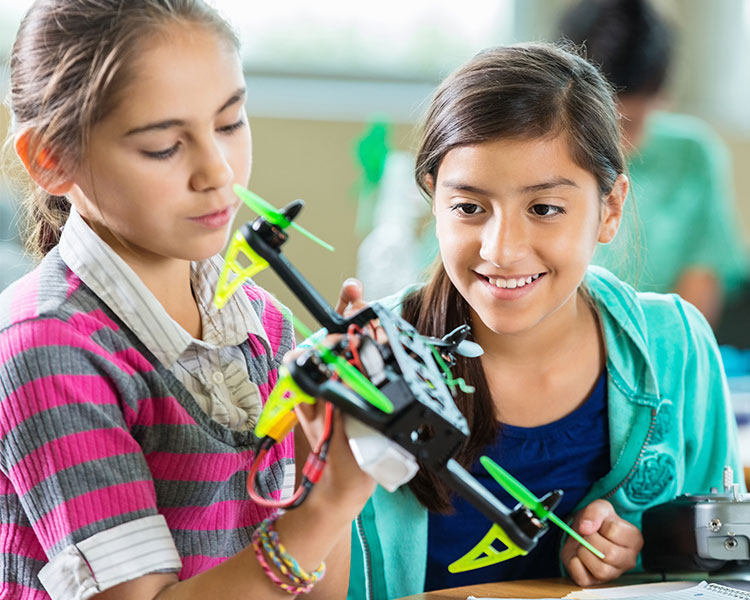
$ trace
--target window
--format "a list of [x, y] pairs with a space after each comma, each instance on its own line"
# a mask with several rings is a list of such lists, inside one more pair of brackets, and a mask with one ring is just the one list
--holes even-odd
[[[248, 110], [258, 116], [361, 120], [375, 113], [384, 113], [394, 120], [413, 120], [421, 105], [440, 79], [483, 47], [509, 41], [511, 37], [514, 0], [465, 0], [461, 2], [430, 0], [381, 0], [376, 3], [362, 3], [349, 0], [284, 0], [277, 3], [241, 0], [215, 0], [215, 4], [237, 28], [243, 45], [243, 58], [249, 81]], [[0, 59], [6, 60], [20, 19], [31, 4], [31, 0], [18, 0], [0, 5]]]

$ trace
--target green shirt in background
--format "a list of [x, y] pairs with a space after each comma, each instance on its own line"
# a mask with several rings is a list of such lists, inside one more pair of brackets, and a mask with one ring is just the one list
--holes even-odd
[[631, 189], [620, 229], [613, 243], [598, 246], [593, 262], [605, 267], [641, 291], [667, 292], [673, 290], [682, 272], [691, 267], [703, 267], [712, 270], [720, 280], [725, 291], [733, 291], [746, 276], [746, 251], [741, 239], [733, 197], [730, 161], [727, 150], [718, 136], [703, 122], [693, 117], [666, 113], [656, 113], [649, 119], [645, 143], [628, 159]]

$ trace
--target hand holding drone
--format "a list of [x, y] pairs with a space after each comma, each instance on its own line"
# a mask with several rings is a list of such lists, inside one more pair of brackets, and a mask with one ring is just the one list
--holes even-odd
[[[472, 550], [449, 566], [451, 573], [474, 569], [528, 553], [548, 528], [547, 520], [556, 524], [601, 559], [605, 557], [552, 513], [564, 493], [555, 489], [539, 499], [487, 456], [480, 459], [483, 467], [520, 503], [512, 510], [503, 505], [453, 458], [469, 433], [466, 421], [453, 402], [452, 388], [459, 386], [465, 392], [474, 391], [461, 379], [454, 379], [450, 371], [457, 354], [472, 357], [481, 356], [482, 348], [467, 339], [470, 327], [464, 324], [441, 339], [422, 336], [410, 324], [376, 302], [346, 319], [338, 315], [282, 254], [281, 247], [289, 237], [285, 231], [290, 226], [330, 250], [330, 246], [294, 222], [304, 203], [298, 199], [280, 211], [250, 191], [235, 185], [235, 193], [260, 217], [241, 226], [232, 238], [216, 292], [215, 302], [220, 308], [246, 279], [270, 265], [328, 333], [343, 333], [331, 348], [319, 342], [282, 368], [279, 381], [271, 393], [256, 426], [256, 435], [263, 439], [248, 480], [248, 492], [260, 504], [290, 508], [300, 505], [323, 472], [332, 429], [334, 405], [346, 415], [346, 432], [360, 466], [391, 491], [411, 479], [420, 467], [435, 473], [459, 495], [466, 499], [493, 523], [489, 531]], [[317, 397], [327, 400], [325, 431], [303, 468], [303, 482], [290, 500], [280, 503], [261, 497], [254, 489], [256, 469], [268, 449], [285, 437], [296, 423], [294, 407], [301, 402], [315, 403]], [[375, 335], [374, 323], [384, 330], [387, 340]], [[311, 334], [297, 320], [294, 325], [308, 338]], [[501, 551], [492, 545], [497, 539], [505, 546]]]

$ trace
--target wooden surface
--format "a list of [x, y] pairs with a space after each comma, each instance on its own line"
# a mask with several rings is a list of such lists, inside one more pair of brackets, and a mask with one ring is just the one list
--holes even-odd
[[561, 598], [572, 591], [582, 588], [566, 578], [557, 579], [522, 580], [496, 583], [475, 585], [439, 591], [427, 592], [403, 598], [402, 600], [466, 600], [467, 596], [502, 598]]
[[[562, 598], [570, 592], [582, 589], [580, 585], [576, 585], [573, 581], [567, 578], [552, 578], [548, 579], [521, 580], [475, 585], [423, 593], [406, 597], [398, 600], [465, 600], [470, 594], [476, 597], [529, 599], [548, 598]], [[627, 574], [607, 584], [599, 585], [592, 587], [607, 587], [662, 582], [662, 577], [658, 574], [639, 573], [641, 574]], [[692, 580], [699, 581], [707, 578], [704, 572], [694, 574], [679, 574], [673, 580]]]

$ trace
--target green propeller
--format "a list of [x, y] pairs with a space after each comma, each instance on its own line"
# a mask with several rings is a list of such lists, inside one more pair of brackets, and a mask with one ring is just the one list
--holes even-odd
[[[387, 414], [393, 413], [394, 408], [390, 399], [371, 383], [369, 379], [342, 357], [335, 355], [327, 346], [313, 339], [316, 349], [320, 352], [323, 362], [329, 365], [349, 387], [367, 401]], [[297, 317], [292, 316], [294, 326], [302, 336], [309, 339], [314, 335]]]
[[598, 550], [583, 538], [552, 512], [546, 509], [535, 495], [489, 457], [482, 456], [479, 461], [495, 480], [514, 498], [533, 512], [541, 519], [548, 519], [559, 527], [583, 546], [599, 558], [604, 559], [604, 554]]
[[249, 208], [272, 224], [285, 229], [290, 226], [316, 243], [330, 251], [334, 251], [333, 247], [296, 223], [289, 220], [271, 204], [253, 192], [235, 183], [233, 189], [235, 193]]

